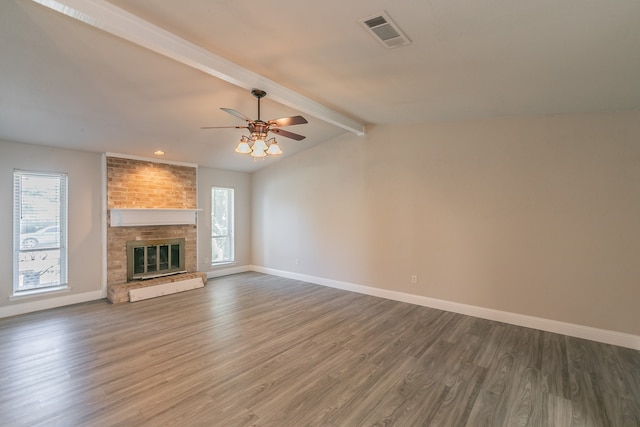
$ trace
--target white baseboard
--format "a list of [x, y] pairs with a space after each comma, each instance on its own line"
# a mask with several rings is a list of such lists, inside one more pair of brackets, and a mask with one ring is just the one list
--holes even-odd
[[221, 268], [214, 270], [206, 272], [208, 279], [216, 277], [219, 277], [234, 274], [245, 272], [252, 271], [250, 265], [245, 265], [243, 266], [232, 267], [226, 268]]
[[320, 285], [417, 305], [468, 315], [481, 318], [565, 335], [633, 349], [640, 350], [640, 336], [547, 319], [520, 314], [437, 299], [395, 291], [377, 288], [313, 276], [252, 265], [250, 270], [258, 272]]
[[0, 318], [8, 317], [33, 312], [74, 304], [103, 299], [102, 290], [68, 295], [52, 298], [42, 299], [34, 301], [14, 304], [7, 306], [0, 307]]

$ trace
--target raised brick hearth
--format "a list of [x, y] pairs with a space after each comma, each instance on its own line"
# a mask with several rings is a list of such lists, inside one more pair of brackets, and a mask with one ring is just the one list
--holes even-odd
[[113, 303], [130, 302], [129, 293], [130, 290], [161, 285], [185, 280], [200, 278], [203, 285], [206, 284], [207, 276], [205, 272], [195, 272], [193, 273], [186, 273], [156, 278], [148, 280], [127, 282], [108, 286], [107, 298]]

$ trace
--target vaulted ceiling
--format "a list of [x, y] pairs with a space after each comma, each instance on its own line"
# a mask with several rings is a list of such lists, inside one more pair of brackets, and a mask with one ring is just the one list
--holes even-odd
[[[256, 102], [246, 86], [254, 82], [272, 89], [262, 103], [263, 120], [301, 114], [310, 122], [286, 129], [308, 136], [303, 142], [278, 138], [286, 157], [350, 130], [327, 119], [326, 111], [361, 125], [378, 125], [478, 119], [494, 117], [640, 109], [640, 3], [636, 0], [484, 0], [363, 0], [314, 2], [285, 0], [189, 0], [179, 1], [135, 0], [90, 1], [140, 18], [150, 28], [160, 27], [176, 37], [234, 64], [240, 74], [225, 80], [106, 31], [100, 25], [101, 14], [77, 19], [46, 6], [72, 7], [79, 0], [3, 0], [0, 4], [0, 139], [85, 150], [152, 157], [154, 149], [164, 149], [166, 159], [231, 170], [250, 171], [272, 164], [275, 158], [255, 162], [232, 151], [243, 132], [237, 129], [203, 130], [199, 127], [243, 125], [241, 121], [219, 109], [226, 106], [255, 118]], [[360, 19], [385, 10], [412, 41], [411, 45], [387, 50], [358, 24]]]

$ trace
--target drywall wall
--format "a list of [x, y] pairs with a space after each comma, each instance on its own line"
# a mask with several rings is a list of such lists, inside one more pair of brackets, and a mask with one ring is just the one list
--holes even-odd
[[[198, 212], [198, 271], [208, 272], [211, 277], [212, 272], [239, 268], [246, 270], [251, 263], [251, 179], [248, 173], [228, 171], [203, 167], [198, 167], [198, 208], [202, 210]], [[211, 257], [211, 188], [215, 187], [234, 188], [235, 214], [235, 263], [211, 267]]]
[[612, 114], [584, 114], [415, 125], [370, 127], [364, 138], [345, 134], [252, 174], [252, 262], [258, 266], [373, 287], [636, 335], [640, 334], [640, 285], [640, 139], [640, 112]]
[[0, 308], [7, 307], [5, 311], [0, 310], [0, 314], [22, 312], [13, 306], [29, 304], [39, 301], [37, 307], [48, 308], [47, 304], [41, 301], [54, 298], [59, 302], [62, 294], [46, 294], [41, 296], [9, 300], [12, 293], [13, 267], [13, 170], [18, 169], [30, 171], [55, 172], [68, 173], [68, 279], [70, 291], [62, 296], [69, 303], [99, 298], [101, 293], [104, 251], [102, 232], [103, 211], [102, 204], [102, 159], [100, 154], [46, 147], [34, 145], [0, 141], [0, 200], [5, 200], [0, 206], [0, 234], [4, 239], [6, 244], [0, 245]]

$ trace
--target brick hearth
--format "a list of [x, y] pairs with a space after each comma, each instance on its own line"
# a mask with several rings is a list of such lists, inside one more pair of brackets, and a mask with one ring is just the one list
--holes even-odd
[[203, 285], [206, 284], [207, 276], [205, 272], [196, 272], [192, 273], [186, 273], [156, 278], [148, 280], [127, 282], [108, 286], [108, 291], [107, 298], [113, 303], [129, 302], [129, 291], [132, 289], [137, 289], [145, 287], [155, 286], [180, 281], [197, 278], [201, 278]]

